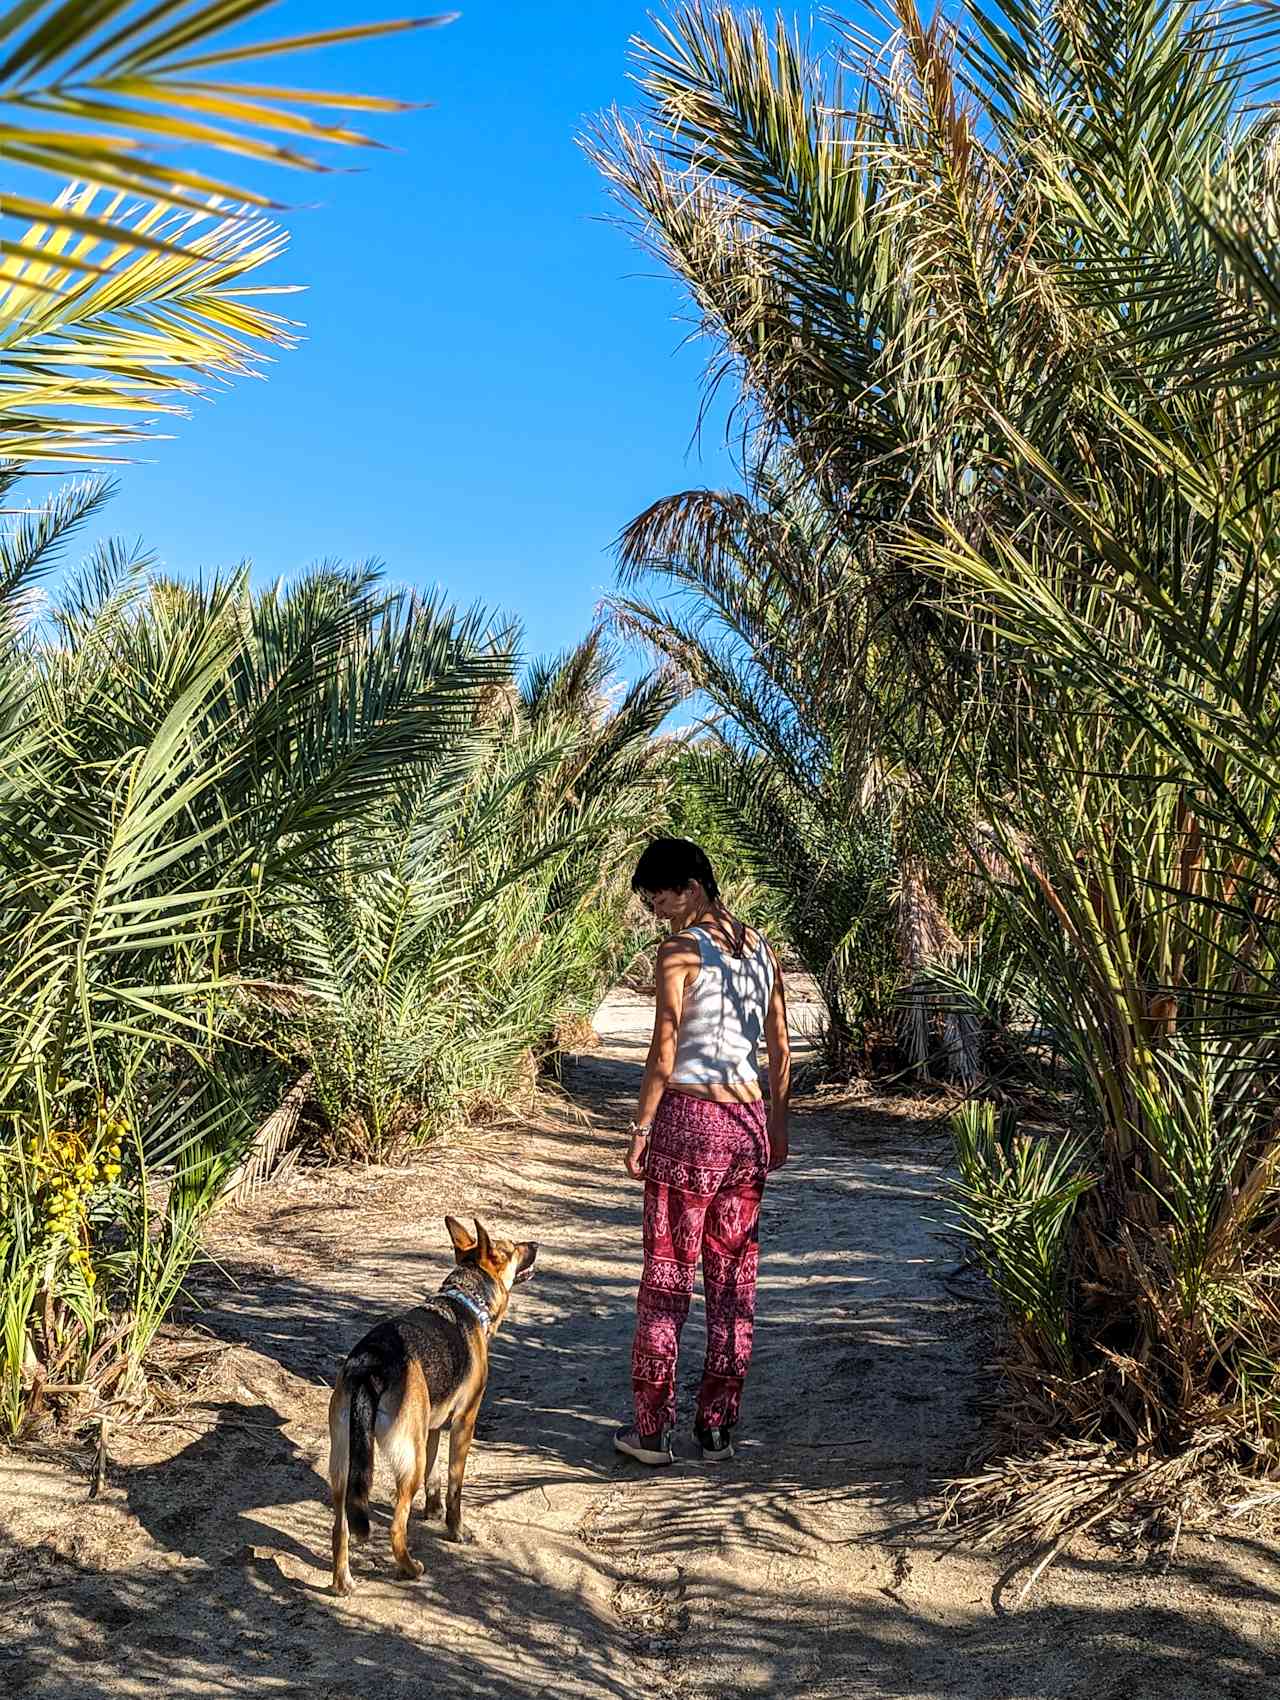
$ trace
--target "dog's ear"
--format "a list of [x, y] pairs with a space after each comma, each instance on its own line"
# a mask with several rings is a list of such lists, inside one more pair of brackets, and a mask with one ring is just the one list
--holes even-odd
[[475, 1248], [477, 1241], [460, 1222], [448, 1215], [445, 1219], [445, 1225], [454, 1247], [457, 1259], [460, 1260]]
[[481, 1262], [492, 1264], [493, 1260], [493, 1247], [488, 1231], [478, 1218], [474, 1220], [475, 1233], [475, 1242], [478, 1252], [478, 1257]]
[[531, 1278], [538, 1250], [537, 1244], [533, 1242], [527, 1242], [517, 1247], [518, 1255], [517, 1270], [514, 1280], [518, 1282], [526, 1281]]

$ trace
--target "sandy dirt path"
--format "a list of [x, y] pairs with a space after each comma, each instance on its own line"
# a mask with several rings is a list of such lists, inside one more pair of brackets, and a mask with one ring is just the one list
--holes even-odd
[[[820, 1700], [1191, 1700], [1273, 1696], [1280, 1687], [1274, 1630], [1280, 1571], [1272, 1550], [1246, 1537], [1185, 1542], [1177, 1569], [1165, 1577], [1093, 1551], [1059, 1563], [1016, 1617], [1003, 1612], [1002, 1566], [987, 1553], [950, 1552], [918, 1526], [975, 1437], [981, 1315], [944, 1283], [955, 1256], [938, 1237], [939, 1150], [906, 1106], [887, 1101], [797, 1115], [791, 1164], [771, 1181], [763, 1216], [760, 1321], [738, 1459], [718, 1469], [694, 1461], [686, 1431], [677, 1467], [651, 1475], [611, 1454], [610, 1429], [626, 1412], [628, 1350], [639, 1249], [639, 1191], [620, 1170], [621, 1135], [639, 1076], [649, 1011], [639, 998], [615, 996], [600, 1017], [605, 1044], [573, 1065], [566, 1080], [575, 1110], [438, 1151], [414, 1170], [299, 1175], [249, 1209], [224, 1213], [210, 1238], [223, 1272], [202, 1278], [203, 1326], [232, 1346], [180, 1419], [112, 1435], [109, 1487], [89, 1500], [90, 1460], [28, 1448], [0, 1454], [0, 1694], [61, 1700], [447, 1697], [690, 1700], [770, 1695]], [[325, 1403], [335, 1362], [373, 1320], [437, 1286], [447, 1267], [446, 1210], [542, 1241], [540, 1267], [499, 1339], [467, 1485], [474, 1547], [454, 1548], [422, 1521], [410, 1533], [427, 1573], [414, 1585], [395, 1578], [387, 1545], [386, 1481], [378, 1478], [373, 1542], [354, 1556], [359, 1593], [349, 1602], [328, 1595]], [[685, 1335], [686, 1420], [703, 1345], [697, 1306]]]

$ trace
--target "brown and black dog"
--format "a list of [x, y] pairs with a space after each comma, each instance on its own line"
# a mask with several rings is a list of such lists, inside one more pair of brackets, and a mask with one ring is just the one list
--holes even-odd
[[424, 1567], [409, 1554], [406, 1538], [408, 1518], [416, 1493], [426, 1488], [424, 1515], [439, 1514], [439, 1490], [430, 1486], [442, 1428], [451, 1429], [445, 1528], [451, 1540], [463, 1541], [462, 1488], [467, 1458], [488, 1375], [488, 1343], [504, 1317], [513, 1285], [531, 1275], [538, 1246], [493, 1239], [478, 1220], [474, 1236], [452, 1217], [445, 1221], [455, 1252], [455, 1266], [436, 1296], [400, 1317], [380, 1323], [359, 1342], [341, 1366], [330, 1403], [330, 1482], [335, 1515], [333, 1533], [333, 1590], [340, 1595], [352, 1593], [348, 1531], [360, 1542], [369, 1536], [369, 1500], [376, 1444], [392, 1468], [397, 1486], [390, 1544], [401, 1575], [418, 1578]]

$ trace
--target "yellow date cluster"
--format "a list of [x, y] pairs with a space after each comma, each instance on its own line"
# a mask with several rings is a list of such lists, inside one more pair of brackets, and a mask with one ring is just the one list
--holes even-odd
[[114, 1182], [121, 1173], [122, 1145], [131, 1128], [128, 1116], [100, 1105], [82, 1122], [31, 1135], [24, 1143], [28, 1183], [36, 1192], [37, 1215], [49, 1237], [67, 1244], [69, 1262], [79, 1269], [87, 1286], [94, 1286], [96, 1278], [90, 1255], [88, 1210], [94, 1195]]

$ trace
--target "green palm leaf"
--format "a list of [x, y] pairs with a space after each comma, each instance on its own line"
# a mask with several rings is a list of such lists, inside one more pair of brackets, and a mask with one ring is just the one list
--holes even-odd
[[403, 102], [207, 79], [207, 73], [246, 66], [259, 59], [446, 22], [441, 16], [324, 31], [250, 45], [221, 46], [224, 36], [261, 14], [273, 0], [175, 0], [147, 6], [132, 0], [19, 0], [0, 15], [0, 156], [27, 176], [52, 175], [71, 185], [46, 201], [27, 191], [0, 195], [0, 460], [85, 464], [112, 459], [211, 382], [260, 373], [272, 350], [292, 347], [298, 327], [275, 308], [288, 286], [255, 282], [252, 275], [284, 252], [284, 233], [262, 213], [276, 204], [259, 190], [175, 162], [178, 149], [228, 155], [262, 166], [325, 170], [316, 148], [374, 145], [357, 132], [312, 115], [309, 108], [397, 111]]

